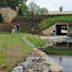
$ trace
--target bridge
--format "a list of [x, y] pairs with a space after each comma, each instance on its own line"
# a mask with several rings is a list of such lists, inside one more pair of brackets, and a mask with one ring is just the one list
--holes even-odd
[[72, 15], [72, 11], [50, 11], [45, 15], [55, 15], [53, 16], [58, 15]]
[[[2, 25], [2, 26], [0, 26], [0, 29], [2, 29], [2, 30], [0, 30], [0, 31], [11, 31], [13, 26], [13, 25], [18, 25], [19, 24], [21, 28], [20, 28], [21, 29], [21, 32], [32, 32], [33, 33], [33, 32], [38, 34], [39, 33], [40, 34], [42, 30], [41, 29], [39, 29], [38, 24], [40, 24], [40, 22], [42, 22], [44, 20], [50, 17], [50, 16], [60, 16], [63, 15], [64, 16], [64, 15], [72, 15], [72, 11], [50, 11], [46, 14], [45, 15], [41, 15], [39, 14], [39, 15], [37, 14], [37, 15], [33, 14], [31, 16], [29, 16], [28, 15], [23, 17], [23, 16], [22, 17], [20, 16], [20, 17], [16, 17], [17, 16], [17, 12], [14, 10], [8, 7], [2, 7], [0, 8], [0, 14], [2, 17], [5, 24], [7, 25]], [[6, 23], [9, 23], [9, 24], [6, 24]], [[4, 27], [6, 27], [4, 28]], [[11, 28], [9, 29], [9, 28]], [[3, 30], [3, 29], [5, 29]], [[8, 29], [8, 30], [7, 30]]]

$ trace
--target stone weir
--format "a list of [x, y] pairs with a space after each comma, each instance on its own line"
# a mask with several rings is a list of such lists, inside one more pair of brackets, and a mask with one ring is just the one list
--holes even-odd
[[43, 52], [35, 48], [34, 48], [32, 53], [33, 54], [28, 57], [27, 58], [24, 62], [20, 63], [15, 67], [13, 68], [12, 72], [63, 72], [63, 68], [52, 59], [47, 55]]

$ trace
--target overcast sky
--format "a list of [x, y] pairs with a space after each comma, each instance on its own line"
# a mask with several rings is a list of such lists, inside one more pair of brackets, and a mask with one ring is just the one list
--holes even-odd
[[34, 2], [41, 7], [45, 7], [50, 11], [58, 11], [60, 6], [62, 6], [64, 11], [72, 11], [72, 0], [28, 0], [27, 4], [31, 2]]

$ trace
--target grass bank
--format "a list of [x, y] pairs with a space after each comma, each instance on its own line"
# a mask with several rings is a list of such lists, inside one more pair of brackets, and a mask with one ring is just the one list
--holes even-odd
[[72, 22], [72, 16], [53, 16], [55, 17], [50, 17], [47, 19], [43, 21], [39, 24], [39, 28], [41, 29], [45, 29], [48, 28], [54, 24], [56, 23], [54, 22]]
[[60, 49], [50, 47], [49, 48], [45, 48], [44, 51], [45, 52], [49, 55], [61, 55], [72, 56], [72, 49], [70, 49], [72, 48], [68, 49], [64, 48], [66, 49], [58, 48]]
[[30, 34], [24, 34], [23, 39], [25, 39], [25, 38], [36, 47], [38, 48], [42, 48], [46, 43], [44, 39], [43, 41], [39, 36]]
[[27, 44], [29, 43], [25, 41], [25, 37], [29, 42], [32, 42], [35, 46], [40, 47], [41, 47], [45, 44], [38, 36], [38, 38], [33, 35], [29, 34], [10, 34], [6, 33], [8, 34], [4, 33], [6, 34], [1, 33], [0, 36], [0, 72], [10, 72], [13, 67], [14, 66], [16, 66], [14, 65], [24, 60], [25, 57], [32, 52], [32, 50], [33, 46], [29, 44]]

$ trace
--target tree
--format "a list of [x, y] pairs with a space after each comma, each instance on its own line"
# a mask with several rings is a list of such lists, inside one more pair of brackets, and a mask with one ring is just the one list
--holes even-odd
[[14, 9], [16, 8], [16, 5], [17, 7], [20, 0], [0, 0], [0, 7], [4, 7], [8, 6]]
[[41, 14], [45, 15], [48, 14], [48, 9], [46, 9], [45, 7], [41, 9]]
[[27, 9], [26, 2], [28, 0], [0, 0], [0, 7], [5, 7], [3, 6], [7, 7], [5, 6], [10, 7], [11, 7], [11, 8], [16, 10], [16, 7], [19, 7], [19, 13], [22, 14], [26, 13], [28, 8]]
[[29, 11], [34, 13], [35, 14], [47, 14], [48, 12], [49, 11], [45, 8], [39, 8], [41, 7], [36, 4], [37, 3], [31, 2], [32, 3], [28, 4], [28, 9]]
[[26, 5], [26, 1], [28, 0], [23, 0], [19, 1], [19, 9], [20, 7], [19, 14], [22, 15], [26, 15], [28, 11], [28, 7]]
[[6, 0], [0, 0], [0, 7], [8, 6], [7, 5], [7, 4]]
[[37, 7], [36, 3], [31, 2], [28, 6], [28, 11], [33, 12], [35, 15], [37, 10], [38, 5]]
[[16, 8], [14, 7], [19, 6], [19, 3], [26, 3], [27, 0], [0, 0], [0, 6], [8, 6], [12, 8]]

